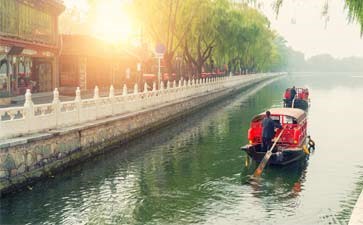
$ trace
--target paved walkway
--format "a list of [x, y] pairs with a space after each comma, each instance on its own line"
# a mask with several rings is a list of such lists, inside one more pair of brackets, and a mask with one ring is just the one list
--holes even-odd
[[[32, 94], [32, 101], [36, 104], [43, 104], [52, 102], [53, 98], [53, 93], [51, 92], [48, 92], [44, 93], [40, 93]], [[20, 106], [24, 105], [25, 100], [25, 96], [23, 95], [21, 96], [16, 96], [11, 98], [11, 104], [9, 105], [1, 105], [0, 108], [4, 108], [11, 107]], [[61, 101], [69, 101], [74, 99], [74, 97], [68, 96], [60, 96]]]
[[349, 223], [349, 225], [363, 225], [363, 190], [358, 200], [359, 201], [357, 201], [351, 216]]
[[[38, 93], [32, 94], [32, 100], [34, 104], [42, 104], [51, 103], [53, 99], [53, 92], [45, 92], [43, 93]], [[25, 97], [26, 96], [22, 95], [20, 96], [16, 96], [11, 98], [12, 103], [9, 105], [0, 105], [0, 108], [14, 107], [17, 106], [23, 106], [25, 101]], [[74, 100], [75, 96], [68, 96], [60, 95], [59, 97], [62, 102], [66, 101], [70, 101]], [[87, 93], [83, 93], [81, 97], [83, 98], [81, 99], [88, 99], [93, 98], [93, 93], [94, 92], [90, 91]], [[100, 91], [100, 97], [103, 97], [108, 96], [109, 92], [107, 91]], [[121, 95], [122, 94], [122, 90], [115, 90], [115, 94], [117, 95]], [[133, 90], [128, 90], [129, 93]]]

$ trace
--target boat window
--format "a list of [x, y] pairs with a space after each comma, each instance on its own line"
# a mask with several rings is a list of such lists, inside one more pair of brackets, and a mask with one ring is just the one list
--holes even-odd
[[253, 118], [252, 122], [259, 122], [263, 120], [264, 116], [262, 115], [258, 115], [260, 116], [255, 116], [257, 117]]
[[297, 124], [297, 120], [294, 118], [290, 116], [284, 116], [284, 123], [287, 124]]
[[275, 123], [276, 124], [281, 124], [280, 117], [281, 116], [271, 116], [271, 118]]

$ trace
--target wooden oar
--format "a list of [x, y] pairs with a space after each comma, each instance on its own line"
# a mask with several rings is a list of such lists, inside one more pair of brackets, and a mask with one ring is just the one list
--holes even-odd
[[266, 153], [264, 157], [260, 163], [258, 167], [255, 171], [253, 175], [255, 177], [260, 177], [271, 156], [272, 155], [272, 151], [281, 137], [284, 131], [284, 128], [280, 133], [279, 135], [270, 149]]

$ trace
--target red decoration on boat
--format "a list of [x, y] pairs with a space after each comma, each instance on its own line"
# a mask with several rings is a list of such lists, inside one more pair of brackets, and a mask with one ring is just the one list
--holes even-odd
[[[271, 113], [271, 119], [273, 119], [275, 123], [281, 124], [284, 129], [284, 132], [272, 152], [273, 152], [269, 163], [275, 165], [285, 165], [296, 161], [303, 158], [306, 154], [303, 149], [307, 139], [307, 116], [304, 110], [293, 108], [274, 108], [269, 110]], [[265, 117], [265, 113], [261, 113], [252, 119], [248, 133], [249, 144], [241, 148], [241, 150], [246, 151], [248, 155], [257, 162], [260, 162], [263, 158], [266, 152], [262, 151], [261, 145], [262, 127], [262, 121]], [[281, 130], [277, 130], [274, 137], [276, 137], [280, 134]]]

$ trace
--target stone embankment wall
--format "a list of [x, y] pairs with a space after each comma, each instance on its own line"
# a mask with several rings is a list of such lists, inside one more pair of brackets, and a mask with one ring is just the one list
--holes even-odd
[[[53, 104], [39, 106], [46, 111], [33, 110], [38, 107], [32, 104], [28, 94], [24, 108], [8, 109], [15, 114], [7, 120], [0, 120], [0, 127], [3, 137], [8, 137], [0, 140], [0, 195], [19, 189], [28, 183], [51, 174], [97, 154], [102, 154], [109, 146], [123, 143], [168, 123], [220, 99], [233, 94], [245, 87], [270, 79], [277, 79], [284, 74], [258, 74], [245, 76], [227, 78], [211, 81], [195, 81], [178, 85], [174, 84], [172, 89], [169, 85], [164, 89], [156, 90], [154, 85], [154, 91], [139, 93], [135, 87], [135, 93], [131, 94], [125, 93], [121, 96], [114, 96], [111, 88], [109, 97], [102, 99], [97, 95], [97, 88], [95, 92], [95, 97], [91, 100], [81, 100], [78, 92], [74, 102], [63, 103], [70, 108], [62, 109], [62, 103], [58, 101], [56, 90]], [[40, 123], [35, 133], [32, 129], [23, 127], [30, 124]], [[9, 134], [5, 129], [11, 129], [12, 125], [16, 130], [9, 130]], [[8, 114], [0, 114], [3, 118]], [[90, 106], [95, 107], [89, 110]], [[30, 118], [26, 117], [31, 114]]]

